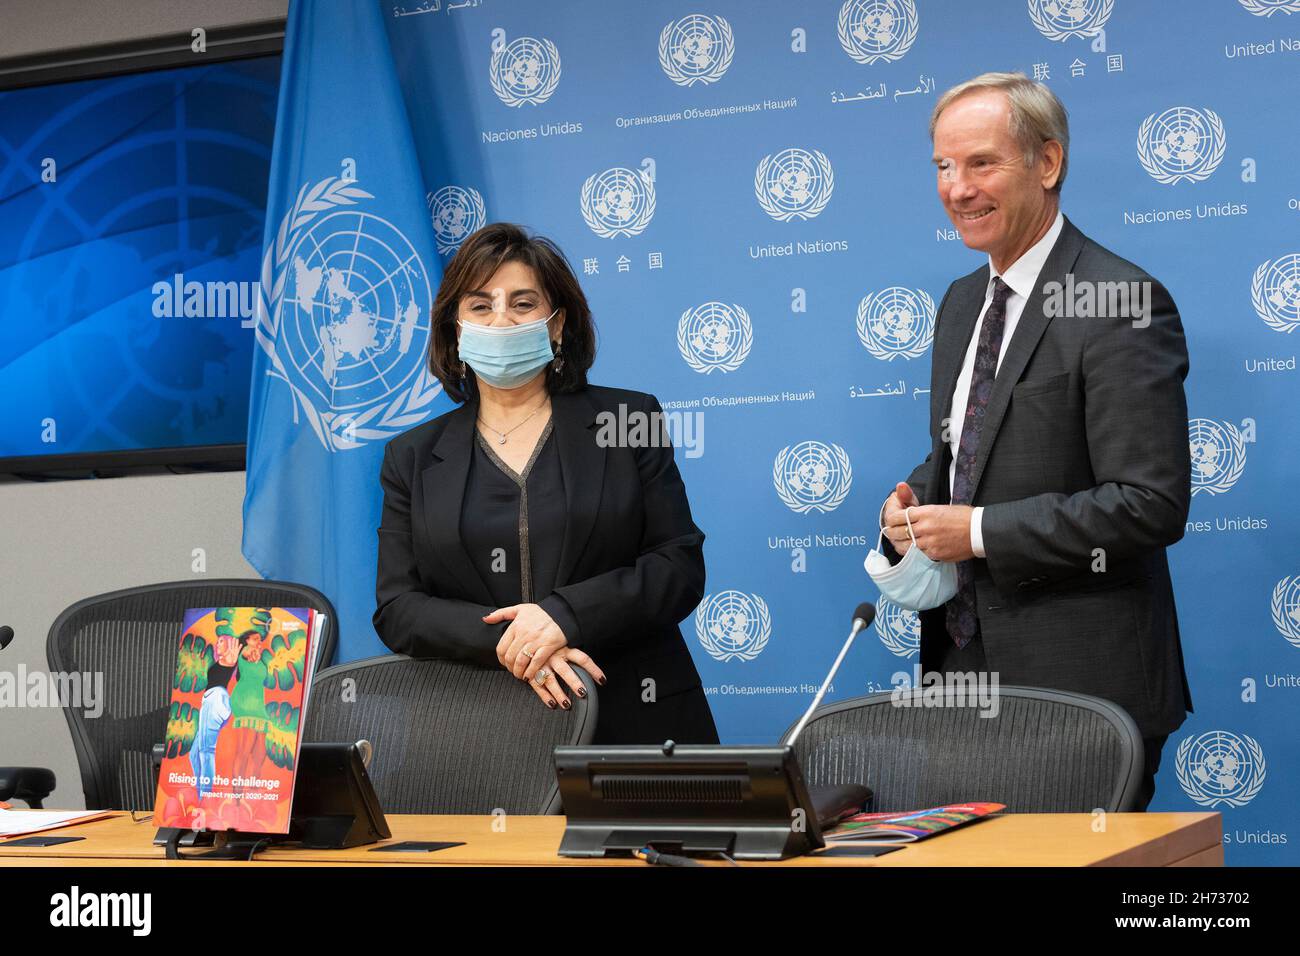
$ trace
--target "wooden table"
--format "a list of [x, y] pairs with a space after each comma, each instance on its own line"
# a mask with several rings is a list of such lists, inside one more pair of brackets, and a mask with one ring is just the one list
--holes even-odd
[[[1101, 832], [1092, 814], [1003, 814], [878, 857], [802, 857], [779, 862], [742, 862], [741, 866], [778, 867], [835, 866], [1223, 866], [1220, 813], [1110, 813]], [[646, 866], [634, 859], [575, 859], [559, 857], [556, 852], [565, 825], [562, 816], [393, 816], [388, 817], [393, 839], [377, 845], [406, 841], [462, 842], [466, 845], [426, 853], [374, 853], [371, 846], [344, 850], [264, 849], [255, 856], [258, 865], [473, 866]], [[0, 839], [0, 866], [194, 866], [194, 861], [166, 861], [163, 848], [151, 844], [155, 829], [148, 816], [136, 823], [124, 812], [111, 817], [47, 832], [51, 835], [85, 837], [79, 841], [44, 848], [12, 847]], [[244, 866], [243, 862], [205, 861], [205, 865]]]

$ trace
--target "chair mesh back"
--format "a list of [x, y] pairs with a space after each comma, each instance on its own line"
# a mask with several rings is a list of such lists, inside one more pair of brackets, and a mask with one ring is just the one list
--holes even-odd
[[72, 605], [53, 623], [46, 646], [50, 669], [57, 674], [102, 675], [102, 714], [90, 719], [81, 708], [65, 707], [81, 771], [87, 809], [152, 809], [156, 794], [156, 778], [152, 763], [152, 746], [163, 742], [185, 609], [198, 607], [249, 606], [311, 607], [330, 616], [323, 634], [323, 665], [332, 659], [336, 643], [335, 612], [328, 600], [314, 589], [290, 583], [224, 579], [204, 582], [181, 582], [146, 586], [97, 596]]
[[977, 705], [895, 707], [889, 693], [871, 695], [827, 707], [808, 723], [794, 748], [809, 786], [861, 782], [873, 790], [876, 811], [903, 811], [961, 802], [999, 802], [1011, 812], [1087, 812], [1099, 807], [1111, 811], [1130, 809], [1134, 800], [1140, 735], [1128, 714], [1109, 702], [1082, 695], [1036, 689], [1000, 687], [997, 716], [983, 717]]
[[312, 689], [305, 740], [324, 742], [370, 741], [374, 749], [368, 772], [385, 813], [487, 814], [495, 810], [531, 814], [555, 812], [556, 776], [552, 751], [557, 745], [589, 744], [595, 725], [594, 684], [580, 668], [589, 695], [585, 700], [569, 693], [573, 709], [548, 711], [532, 690], [501, 668], [483, 668], [457, 661], [419, 660], [393, 655], [336, 667], [320, 674]]

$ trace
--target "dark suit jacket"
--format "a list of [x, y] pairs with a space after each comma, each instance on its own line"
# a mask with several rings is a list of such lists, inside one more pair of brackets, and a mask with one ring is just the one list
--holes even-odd
[[[704, 592], [703, 532], [695, 525], [671, 447], [601, 447], [597, 442], [597, 415], [601, 412], [661, 412], [655, 397], [638, 392], [593, 386], [576, 393], [552, 395], [552, 415], [565, 489], [567, 517], [554, 593], [540, 604], [559, 605], [564, 613], [555, 614], [569, 645], [585, 650], [609, 678], [598, 694], [597, 742], [660, 743], [669, 738], [685, 742], [717, 742], [717, 736], [701, 682], [677, 624], [699, 604]], [[464, 549], [459, 530], [478, 407], [471, 402], [394, 438], [387, 446], [381, 472], [384, 500], [379, 539], [375, 628], [388, 648], [411, 656], [461, 659], [499, 668], [494, 649], [508, 624], [485, 625], [480, 618], [494, 609], [488, 590]], [[643, 679], [654, 680], [655, 702], [643, 704]]]
[[[1146, 738], [1176, 730], [1191, 705], [1165, 548], [1183, 537], [1190, 501], [1190, 462], [1184, 389], [1188, 360], [1179, 313], [1167, 291], [1147, 273], [1090, 240], [1066, 219], [1022, 314], [995, 379], [975, 464], [973, 505], [984, 506], [982, 530], [986, 558], [973, 561], [976, 603], [987, 664], [1002, 683], [1065, 689], [1106, 698], [1126, 708]], [[938, 312], [933, 352], [930, 413], [931, 453], [907, 480], [923, 504], [948, 504], [950, 452], [943, 433], [960, 367], [983, 304], [989, 278], [988, 264], [950, 285]], [[1150, 282], [1149, 326], [1135, 329], [1132, 318], [1049, 317], [1045, 312], [1045, 284], [1066, 281], [1067, 272], [1078, 282]], [[922, 670], [936, 669], [949, 643], [943, 607], [922, 614]], [[1105, 572], [1092, 570], [1103, 553]]]

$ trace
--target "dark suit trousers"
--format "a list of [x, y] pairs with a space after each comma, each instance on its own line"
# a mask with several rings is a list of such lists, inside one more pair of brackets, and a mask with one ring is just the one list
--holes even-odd
[[[1144, 767], [1134, 811], [1146, 811], [1155, 792], [1155, 778], [1161, 760], [1162, 750], [1169, 735], [1144, 739]], [[978, 635], [963, 648], [958, 648], [954, 642], [948, 641], [941, 668], [942, 672], [965, 671], [987, 671], [987, 662], [983, 651], [981, 639]]]

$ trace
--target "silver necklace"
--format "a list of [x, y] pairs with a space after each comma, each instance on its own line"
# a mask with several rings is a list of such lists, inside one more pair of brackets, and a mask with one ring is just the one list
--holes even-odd
[[490, 425], [479, 415], [478, 421], [498, 436], [498, 445], [504, 445], [507, 441], [508, 436], [532, 418], [543, 408], [549, 403], [549, 396], [523, 419], [514, 426], [503, 432]]

